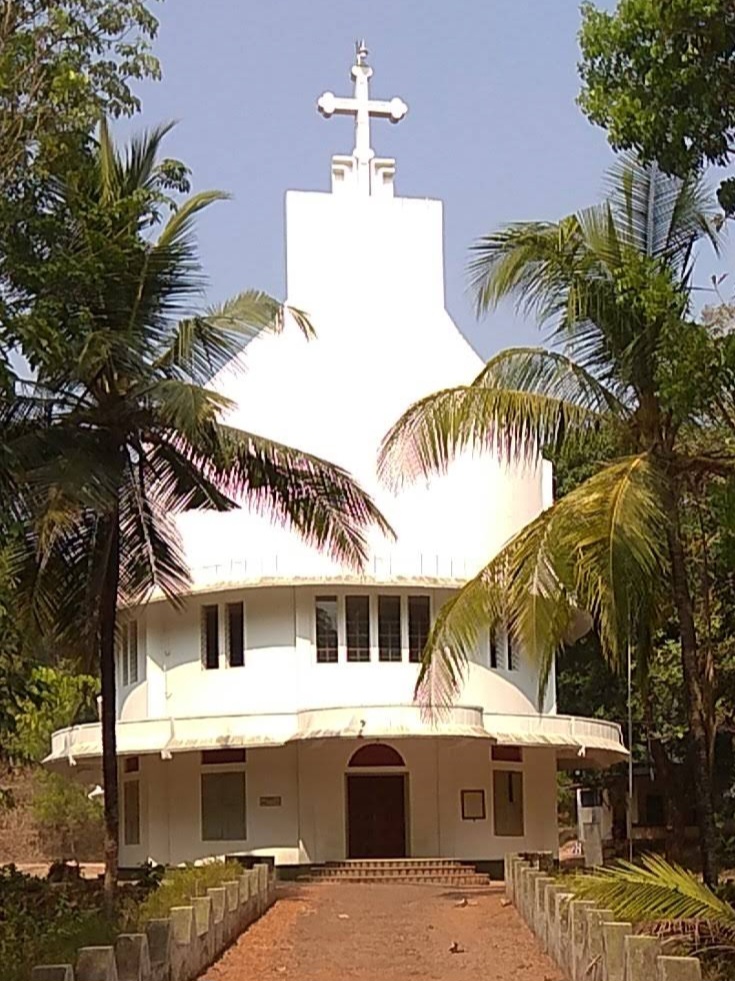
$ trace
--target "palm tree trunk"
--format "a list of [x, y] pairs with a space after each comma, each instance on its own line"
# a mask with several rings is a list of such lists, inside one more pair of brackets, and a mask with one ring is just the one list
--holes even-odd
[[703, 877], [710, 887], [717, 884], [716, 834], [707, 713], [708, 699], [705, 680], [701, 670], [691, 594], [688, 580], [681, 528], [678, 495], [672, 481], [668, 487], [667, 501], [670, 518], [668, 540], [671, 563], [673, 596], [678, 616], [683, 675], [687, 701], [687, 712], [694, 758], [694, 771]]
[[108, 543], [100, 604], [99, 643], [102, 708], [101, 718], [104, 797], [104, 855], [105, 861], [104, 884], [105, 911], [112, 916], [115, 908], [118, 871], [119, 839], [119, 796], [116, 733], [116, 678], [115, 643], [119, 574], [120, 545], [119, 528], [119, 514], [116, 506], [110, 517], [106, 531]]

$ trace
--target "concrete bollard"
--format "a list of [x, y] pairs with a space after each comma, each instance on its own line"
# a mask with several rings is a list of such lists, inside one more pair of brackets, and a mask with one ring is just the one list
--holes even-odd
[[551, 877], [543, 875], [535, 880], [534, 887], [533, 920], [532, 928], [542, 947], [545, 945], [546, 927], [544, 916], [545, 916], [544, 896], [546, 887], [554, 884], [555, 880]]
[[31, 981], [75, 981], [74, 976], [74, 971], [72, 965], [64, 964], [66, 965], [42, 965], [34, 967], [31, 974]]
[[207, 895], [211, 898], [212, 904], [214, 927], [214, 943], [217, 950], [221, 950], [224, 945], [225, 923], [224, 924], [226, 905], [226, 890], [222, 887], [211, 887], [207, 889]]
[[171, 923], [171, 981], [186, 981], [197, 973], [200, 963], [199, 951], [200, 947], [195, 929], [193, 906], [173, 907], [169, 912]]
[[239, 916], [239, 883], [236, 881], [223, 882], [226, 900], [225, 913], [225, 933], [226, 943], [232, 942], [238, 934]]
[[147, 936], [141, 932], [140, 934], [122, 934], [118, 936], [115, 945], [115, 956], [119, 981], [151, 981], [151, 963]]
[[625, 953], [625, 981], [655, 981], [657, 974], [657, 959], [661, 949], [661, 945], [658, 938], [646, 936], [627, 936], [624, 943]]
[[697, 958], [689, 957], [659, 956], [657, 960], [658, 972], [656, 981], [701, 981], [702, 976], [700, 962]]
[[514, 903], [517, 909], [520, 911], [521, 895], [521, 878], [523, 869], [530, 868], [529, 863], [519, 858], [514, 864], [513, 869], [513, 875], [514, 879], [513, 883]]
[[603, 910], [593, 907], [585, 910], [585, 937], [584, 952], [582, 964], [582, 976], [589, 981], [604, 981], [603, 974], [603, 956], [602, 923], [616, 921], [611, 910]]
[[148, 942], [152, 981], [169, 981], [169, 969], [171, 954], [171, 923], [169, 918], [152, 920], [147, 923], [145, 929]]
[[554, 895], [554, 912], [552, 924], [552, 931], [553, 941], [550, 947], [550, 952], [557, 965], [567, 974], [570, 957], [569, 920], [569, 904], [574, 897], [572, 893], [563, 891], [563, 885]]
[[628, 922], [607, 922], [602, 924], [603, 954], [603, 975], [606, 981], [625, 981], [625, 941], [627, 937], [633, 934], [632, 924]]
[[585, 912], [595, 907], [594, 901], [574, 899], [569, 904], [571, 954], [570, 975], [571, 981], [586, 981], [584, 964], [585, 960], [586, 928], [586, 919]]
[[553, 957], [554, 955], [553, 950], [554, 938], [553, 929], [555, 910], [555, 897], [557, 893], [563, 891], [563, 888], [556, 880], [551, 883], [546, 885], [544, 892], [543, 915], [544, 932], [541, 938], [541, 944], [543, 949]]
[[77, 963], [75, 972], [77, 981], [118, 981], [117, 969], [114, 948], [110, 946], [82, 947], [78, 952]]
[[215, 946], [215, 934], [211, 896], [193, 897], [192, 902], [194, 913], [194, 925], [199, 945], [199, 955], [200, 965], [199, 970], [203, 970], [211, 964], [216, 958], [218, 951]]
[[534, 869], [527, 870], [523, 879], [523, 888], [522, 903], [523, 917], [527, 925], [532, 929], [534, 928], [535, 911], [535, 882], [540, 878], [544, 877], [542, 873]]
[[504, 878], [505, 894], [505, 898], [513, 903], [514, 899], [512, 884], [512, 864], [517, 857], [511, 853], [506, 853], [503, 860]]

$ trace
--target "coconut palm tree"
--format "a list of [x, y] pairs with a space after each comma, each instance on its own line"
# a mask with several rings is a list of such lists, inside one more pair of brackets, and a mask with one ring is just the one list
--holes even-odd
[[366, 527], [388, 528], [373, 503], [343, 470], [314, 456], [222, 423], [229, 401], [206, 386], [211, 377], [262, 331], [278, 329], [291, 316], [307, 334], [312, 331], [306, 316], [252, 290], [202, 314], [197, 312], [203, 284], [193, 233], [197, 214], [224, 195], [210, 191], [187, 198], [165, 218], [171, 184], [181, 179], [181, 171], [157, 156], [168, 126], [134, 139], [125, 151], [117, 150], [104, 124], [85, 165], [56, 181], [54, 206], [64, 220], [65, 236], [44, 245], [48, 273], [43, 289], [15, 329], [36, 374], [4, 407], [4, 493], [3, 512], [25, 527], [25, 558], [33, 562], [17, 563], [39, 619], [61, 639], [72, 633], [79, 650], [89, 640], [101, 673], [105, 830], [106, 893], [111, 903], [118, 869], [118, 794], [115, 717], [115, 650], [119, 608], [143, 602], [155, 588], [177, 603], [189, 584], [188, 569], [174, 520], [176, 513], [189, 508], [232, 509], [243, 502], [291, 526], [304, 539], [341, 561], [359, 567], [366, 557]]
[[440, 612], [426, 647], [417, 690], [424, 699], [445, 700], [457, 694], [466, 660], [481, 630], [505, 624], [540, 667], [541, 688], [546, 685], [555, 653], [578, 627], [580, 610], [587, 611], [599, 633], [603, 652], [613, 667], [623, 663], [629, 640], [644, 641], [656, 611], [669, 601], [678, 619], [682, 661], [696, 765], [702, 851], [706, 880], [716, 881], [715, 834], [710, 774], [714, 729], [711, 663], [699, 645], [682, 528], [682, 501], [691, 482], [724, 478], [735, 472], [733, 374], [735, 355], [731, 338], [715, 336], [688, 319], [695, 244], [704, 237], [717, 247], [718, 236], [711, 197], [699, 180], [677, 181], [625, 157], [612, 168], [605, 202], [555, 223], [517, 223], [481, 239], [474, 247], [470, 274], [480, 314], [507, 296], [549, 328], [553, 348], [513, 348], [494, 356], [471, 384], [432, 395], [411, 406], [385, 437], [379, 462], [384, 479], [393, 484], [445, 469], [459, 451], [485, 447], [533, 469], [545, 451], [576, 447], [595, 457], [601, 445], [615, 447], [590, 477], [514, 537]]

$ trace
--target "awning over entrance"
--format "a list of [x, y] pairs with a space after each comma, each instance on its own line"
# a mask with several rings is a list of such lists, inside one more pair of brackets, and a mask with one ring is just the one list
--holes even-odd
[[[608, 766], [627, 757], [620, 727], [612, 723], [570, 716], [542, 715], [483, 714], [482, 709], [470, 706], [455, 706], [429, 717], [415, 704], [353, 708], [324, 708], [292, 713], [124, 721], [117, 724], [118, 753], [122, 756], [157, 753], [166, 759], [176, 753], [231, 747], [256, 748], [279, 747], [291, 742], [337, 739], [435, 738], [480, 739], [504, 745], [554, 748], [560, 760], [575, 767]], [[54, 734], [51, 753], [44, 762], [49, 765], [75, 765], [78, 760], [92, 760], [101, 758], [101, 727], [96, 723], [62, 729]]]

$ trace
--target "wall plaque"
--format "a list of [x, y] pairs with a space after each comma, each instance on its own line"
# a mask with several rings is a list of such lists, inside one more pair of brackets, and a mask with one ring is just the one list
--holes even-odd
[[262, 807], [280, 807], [282, 804], [282, 796], [261, 796], [259, 799], [259, 805]]

